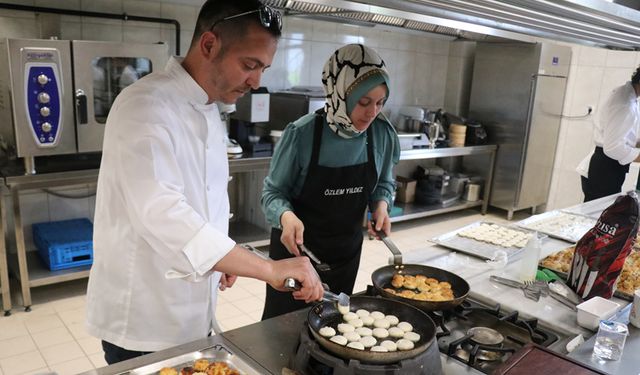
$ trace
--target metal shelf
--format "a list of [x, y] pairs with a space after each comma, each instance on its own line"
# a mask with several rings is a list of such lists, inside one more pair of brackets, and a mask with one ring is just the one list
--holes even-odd
[[392, 223], [407, 220], [431, 216], [443, 213], [461, 210], [481, 206], [483, 205], [483, 200], [473, 201], [471, 202], [460, 199], [445, 207], [441, 204], [426, 205], [411, 203], [404, 203], [396, 202], [394, 206], [403, 208], [403, 215], [394, 216], [390, 218]]
[[[79, 279], [88, 277], [91, 266], [88, 265], [55, 271], [50, 271], [39, 257], [36, 251], [28, 251], [26, 254], [28, 268], [29, 282], [29, 287], [35, 287]], [[18, 263], [18, 258], [16, 254], [9, 254], [8, 257], [13, 270], [17, 273], [16, 277], [20, 278]]]

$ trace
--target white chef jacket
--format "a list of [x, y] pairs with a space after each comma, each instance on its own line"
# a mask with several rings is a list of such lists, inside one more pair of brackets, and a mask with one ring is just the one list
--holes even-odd
[[[622, 165], [631, 164], [640, 154], [640, 149], [636, 148], [640, 133], [640, 111], [636, 94], [630, 81], [614, 89], [604, 104], [594, 128], [594, 139], [596, 146], [602, 147], [605, 155], [617, 161]], [[588, 178], [589, 162], [593, 154], [593, 150], [579, 165], [576, 170], [581, 175]]]
[[[94, 262], [90, 273], [87, 297], [87, 328], [90, 334], [126, 349], [138, 351], [157, 351], [205, 337], [210, 328], [214, 312], [216, 289], [220, 274], [210, 269], [233, 248], [235, 242], [228, 237], [229, 204], [227, 189], [229, 171], [226, 152], [225, 131], [216, 104], [207, 104], [207, 94], [182, 67], [179, 60], [172, 58], [164, 71], [151, 74], [125, 89], [117, 98], [109, 114], [105, 132], [102, 161], [98, 180], [94, 226]], [[187, 275], [183, 278], [164, 277], [169, 270], [173, 275]]]

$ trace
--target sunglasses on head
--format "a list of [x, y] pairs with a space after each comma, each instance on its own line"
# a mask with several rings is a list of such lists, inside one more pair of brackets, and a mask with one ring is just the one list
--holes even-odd
[[213, 23], [213, 24], [209, 30], [213, 30], [215, 26], [222, 22], [254, 13], [258, 13], [259, 19], [262, 26], [266, 28], [275, 28], [280, 32], [282, 28], [282, 18], [280, 12], [266, 5], [261, 4], [258, 9], [245, 12], [225, 17]]

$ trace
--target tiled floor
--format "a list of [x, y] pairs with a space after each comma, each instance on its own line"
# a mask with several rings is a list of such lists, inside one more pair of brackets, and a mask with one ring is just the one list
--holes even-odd
[[[33, 311], [26, 313], [20, 309], [19, 290], [14, 280], [12, 287], [14, 306], [11, 317], [0, 317], [0, 375], [56, 373], [61, 374], [74, 374], [106, 365], [99, 340], [87, 334], [84, 327], [86, 279], [32, 289]], [[503, 221], [507, 217], [504, 211], [498, 211], [482, 217], [477, 210], [468, 210], [402, 223], [394, 224], [391, 238], [402, 251], [406, 252], [425, 247], [430, 238], [481, 219]], [[242, 278], [232, 288], [220, 293], [217, 311], [217, 320], [224, 331], [256, 322], [261, 317], [265, 291], [264, 283], [255, 280]], [[390, 253], [380, 241], [365, 240], [360, 267], [357, 278], [355, 291], [363, 291], [370, 282], [370, 275], [373, 270], [388, 263]]]

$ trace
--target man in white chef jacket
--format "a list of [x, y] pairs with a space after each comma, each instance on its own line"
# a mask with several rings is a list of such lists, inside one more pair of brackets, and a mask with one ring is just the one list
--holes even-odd
[[595, 149], [579, 164], [577, 171], [581, 176], [581, 183], [586, 202], [620, 192], [631, 162], [640, 162], [640, 150], [637, 145], [640, 140], [640, 109], [638, 105], [638, 98], [640, 94], [640, 66], [632, 76], [630, 81], [614, 89], [605, 102], [602, 111], [594, 128]]
[[206, 337], [211, 332], [217, 288], [223, 289], [233, 284], [237, 275], [260, 279], [281, 290], [286, 276], [302, 281], [302, 290], [293, 293], [294, 297], [309, 302], [321, 298], [323, 290], [317, 275], [305, 256], [276, 262], [264, 260], [238, 246], [228, 236], [229, 205], [227, 187], [229, 176], [224, 127], [215, 102], [233, 103], [248, 90], [258, 87], [262, 73], [272, 63], [281, 29], [281, 14], [255, 0], [208, 0], [201, 9], [191, 46], [184, 60], [172, 57], [164, 70], [150, 74], [124, 90], [117, 98], [109, 114], [105, 132], [102, 162], [98, 181], [94, 227], [94, 263], [90, 273], [87, 300], [87, 328], [89, 333], [101, 339], [107, 363], [113, 363]]

